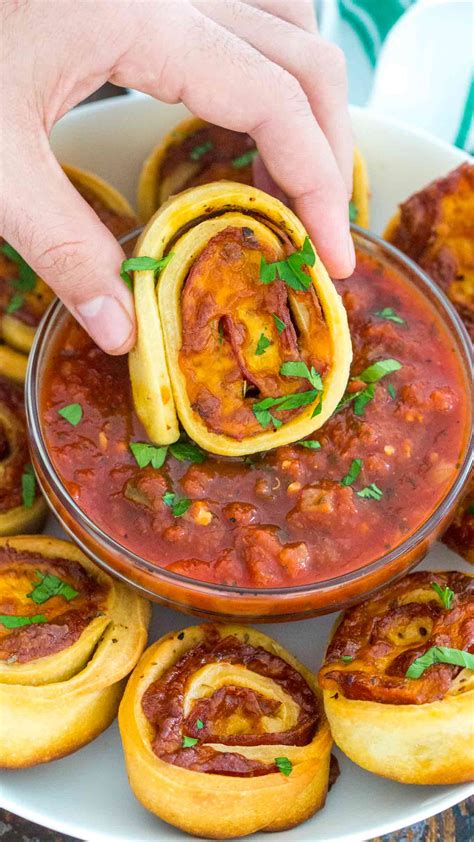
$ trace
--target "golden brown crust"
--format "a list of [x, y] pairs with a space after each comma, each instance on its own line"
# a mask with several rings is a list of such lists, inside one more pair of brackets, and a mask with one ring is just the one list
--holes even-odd
[[[305, 745], [277, 744], [273, 732], [294, 721], [298, 714], [291, 697], [272, 679], [259, 673], [256, 664], [239, 665], [216, 659], [196, 668], [187, 678], [184, 695], [178, 703], [192, 720], [194, 705], [213, 704], [220, 690], [235, 695], [236, 687], [252, 689], [258, 694], [254, 698], [270, 702], [279, 699], [278, 713], [260, 719], [260, 736], [249, 737], [249, 722], [239, 708], [219, 721], [221, 732], [226, 734], [225, 744], [212, 743], [213, 750], [238, 759], [254, 764], [268, 764], [270, 771], [249, 776], [199, 771], [199, 758], [191, 768], [161, 759], [152, 748], [157, 733], [144, 711], [143, 698], [164, 682], [188, 657], [192, 657], [209, 634], [216, 635], [223, 646], [237, 639], [238, 646], [263, 650], [275, 659], [280, 659], [301, 676], [308, 687], [318, 694], [312, 675], [280, 646], [265, 635], [247, 627], [229, 626], [197, 626], [167, 635], [147, 650], [130, 679], [119, 713], [119, 722], [130, 782], [135, 794], [144, 806], [166, 821], [192, 834], [212, 838], [226, 838], [245, 835], [260, 830], [285, 830], [305, 820], [324, 804], [328, 782], [331, 739], [324, 716], [320, 715], [313, 735]], [[274, 770], [275, 757], [286, 757], [292, 764], [291, 774], [286, 776]], [[199, 752], [190, 746], [179, 753], [187, 751], [199, 757]], [[200, 746], [204, 752], [212, 752], [203, 739]], [[272, 739], [272, 743], [265, 742], [265, 734]]]
[[[78, 617], [74, 617], [74, 597], [70, 601], [66, 613], [60, 604], [66, 597], [54, 596], [41, 604], [19, 592], [15, 609], [21, 617], [37, 616], [34, 624], [3, 634], [3, 659], [0, 663], [0, 766], [11, 768], [27, 767], [61, 757], [83, 746], [108, 726], [116, 714], [126, 676], [134, 666], [145, 646], [150, 609], [148, 603], [100, 570], [69, 542], [38, 535], [0, 539], [0, 555], [5, 562], [0, 570], [0, 598], [5, 589], [26, 587], [24, 579], [35, 558], [41, 558], [41, 570], [56, 575], [61, 572], [62, 580], [90, 590], [100, 598], [95, 603], [98, 610], [77, 628]], [[78, 591], [78, 616], [87, 610], [87, 603]], [[45, 621], [49, 623], [52, 642], [43, 642]], [[7, 603], [3, 597], [4, 614], [13, 614], [11, 600]], [[28, 641], [24, 632], [33, 629]], [[61, 624], [63, 633], [57, 633]]]
[[[474, 735], [472, 713], [474, 698], [474, 672], [444, 662], [428, 667], [419, 678], [407, 678], [406, 673], [412, 662], [435, 645], [468, 651], [472, 650], [473, 577], [460, 573], [419, 572], [383, 589], [379, 595], [347, 611], [342, 617], [333, 634], [319, 678], [319, 683], [323, 690], [325, 708], [335, 742], [352, 760], [370, 771], [404, 783], [436, 784], [459, 783], [470, 780], [474, 775]], [[445, 605], [439, 591], [449, 594], [446, 587], [454, 592]]]
[[[222, 181], [188, 190], [165, 203], [150, 222], [138, 242], [135, 254], [159, 259], [172, 249], [173, 257], [160, 274], [157, 289], [152, 271], [137, 272], [134, 290], [138, 329], [137, 344], [128, 357], [136, 410], [151, 440], [161, 445], [176, 441], [179, 435], [178, 417], [189, 436], [208, 452], [231, 456], [244, 455], [270, 449], [303, 438], [322, 425], [335, 409], [347, 382], [351, 358], [351, 346], [346, 314], [335, 288], [317, 256], [314, 265], [306, 270], [311, 280], [310, 289], [301, 296], [317, 296], [326, 332], [320, 331], [328, 364], [323, 378], [322, 411], [314, 414], [316, 397], [276, 431], [268, 424], [254, 435], [244, 435], [240, 441], [227, 434], [213, 432], [193, 407], [187, 391], [186, 379], [179, 362], [182, 340], [181, 294], [190, 269], [211, 240], [223, 230], [237, 228], [254, 233], [260, 243], [280, 248], [282, 236], [289, 241], [291, 250], [301, 249], [307, 236], [303, 226], [290, 210], [276, 199], [250, 186]], [[306, 329], [304, 304], [295, 293], [292, 311], [295, 322], [303, 333]], [[242, 403], [250, 402], [242, 392], [242, 379], [237, 384]], [[247, 323], [251, 315], [245, 314], [244, 329], [250, 333]]]
[[454, 305], [465, 324], [470, 336], [474, 339], [474, 164], [465, 163], [443, 177], [431, 183], [401, 204], [399, 211], [388, 224], [384, 234], [385, 238], [418, 263], [443, 290]]
[[[23, 402], [23, 391], [19, 385], [11, 382], [5, 378], [0, 377], [0, 536], [10, 535], [26, 532], [33, 532], [41, 528], [46, 516], [46, 504], [39, 491], [30, 462]], [[34, 493], [24, 496], [23, 491], [24, 475], [28, 473], [32, 475], [27, 481], [29, 486], [33, 486]]]
[[456, 508], [454, 519], [448, 529], [443, 535], [441, 540], [454, 551], [458, 553], [465, 558], [465, 560], [474, 565], [474, 473], [471, 473], [466, 485], [465, 493], [463, 498]]

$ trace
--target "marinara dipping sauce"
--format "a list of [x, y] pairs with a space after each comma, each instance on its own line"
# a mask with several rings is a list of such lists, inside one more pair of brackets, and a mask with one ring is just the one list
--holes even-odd
[[[117, 543], [146, 561], [147, 577], [123, 563], [121, 572], [150, 590], [151, 572], [162, 568], [185, 577], [190, 588], [190, 579], [214, 585], [254, 589], [288, 589], [336, 579], [339, 592], [316, 605], [306, 598], [297, 605], [304, 613], [326, 611], [352, 600], [403, 571], [422, 557], [436, 534], [426, 535], [385, 572], [379, 571], [361, 585], [356, 572], [393, 551], [421, 527], [447, 495], [465, 461], [470, 429], [470, 393], [459, 345], [430, 299], [409, 278], [412, 271], [397, 256], [382, 261], [371, 251], [362, 235], [355, 235], [360, 244], [356, 271], [350, 279], [336, 282], [348, 313], [354, 353], [350, 382], [336, 413], [308, 440], [245, 458], [216, 457], [191, 448], [195, 461], [168, 452], [162, 467], [139, 467], [129, 445], [148, 441], [134, 411], [126, 358], [106, 356], [69, 316], [62, 318], [48, 345], [38, 387], [41, 432], [54, 470], [81, 511]], [[81, 404], [81, 419], [74, 425], [59, 412], [73, 404]], [[228, 614], [239, 615], [239, 593], [236, 597]], [[273, 607], [260, 605], [259, 612], [270, 615]], [[341, 586], [342, 576], [352, 583], [346, 592]], [[210, 601], [201, 601], [197, 607], [206, 611]], [[448, 512], [435, 525], [440, 531]], [[164, 598], [179, 604], [174, 593]], [[212, 603], [211, 610], [219, 613], [219, 605]]]

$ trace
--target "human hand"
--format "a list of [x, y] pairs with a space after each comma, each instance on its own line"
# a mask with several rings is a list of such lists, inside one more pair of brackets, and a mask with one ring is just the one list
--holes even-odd
[[60, 297], [101, 348], [110, 353], [124, 353], [132, 347], [135, 337], [133, 302], [130, 292], [118, 277], [124, 252], [70, 183], [50, 150], [48, 136], [57, 119], [107, 81], [135, 88], [168, 103], [183, 102], [196, 116], [231, 129], [252, 135], [270, 175], [290, 199], [316, 245], [323, 262], [334, 277], [344, 277], [352, 272], [354, 261], [347, 206], [352, 187], [352, 140], [346, 101], [346, 79], [342, 53], [317, 35], [311, 0], [175, 0], [103, 0], [91, 3], [80, 0], [45, 0], [20, 3], [8, 0], [1, 7], [4, 43], [2, 103], [1, 163], [3, 186], [2, 234]]

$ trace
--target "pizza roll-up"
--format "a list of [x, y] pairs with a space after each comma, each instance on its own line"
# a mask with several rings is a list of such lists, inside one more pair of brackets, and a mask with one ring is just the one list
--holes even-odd
[[385, 588], [378, 595], [347, 611], [334, 632], [318, 679], [324, 694], [324, 705], [335, 742], [353, 761], [372, 772], [404, 783], [425, 784], [453, 784], [474, 779], [474, 606], [473, 577], [459, 572], [416, 572]]
[[0, 766], [10, 768], [25, 767], [49, 761], [73, 752], [93, 739], [111, 723], [117, 712], [126, 677], [135, 665], [145, 646], [150, 609], [147, 602], [100, 570], [71, 543], [41, 536], [0, 538]]
[[[170, 196], [192, 187], [220, 180], [227, 180], [251, 185], [255, 183], [252, 163], [258, 152], [253, 139], [247, 134], [226, 129], [192, 116], [178, 124], [152, 151], [144, 163], [140, 177], [138, 192], [138, 208], [142, 222], [147, 222], [155, 212]], [[369, 226], [369, 186], [366, 164], [360, 150], [356, 148], [354, 153], [353, 190], [350, 206], [350, 219], [363, 227]]]
[[287, 829], [305, 820], [324, 804], [328, 785], [331, 737], [312, 674], [271, 638], [252, 629], [235, 625], [202, 625], [166, 635], [147, 650], [130, 679], [118, 715], [129, 778], [133, 791], [142, 804], [162, 819], [192, 834], [213, 838], [237, 837], [261, 830], [274, 831]]
[[[7, 345], [19, 352], [18, 356], [26, 355], [31, 348], [36, 330], [41, 319], [54, 297], [54, 293], [36, 274], [10, 244], [0, 239], [0, 334]], [[114, 188], [98, 176], [75, 167], [64, 165], [63, 170], [74, 186], [111, 232], [118, 238], [134, 228], [138, 224], [135, 215], [127, 200]], [[10, 363], [13, 367], [16, 361], [10, 355]], [[12, 368], [12, 373], [7, 373], [13, 377], [16, 369]], [[24, 369], [27, 361], [24, 357]]]
[[24, 407], [23, 391], [20, 386], [0, 376], [0, 536], [33, 531], [40, 529], [46, 516], [46, 504], [39, 491], [29, 455]]
[[137, 343], [129, 358], [135, 408], [152, 442], [163, 446], [179, 439], [178, 418], [188, 435], [208, 452], [231, 456], [245, 455], [293, 442], [310, 434], [330, 416], [343, 394], [348, 377], [352, 353], [346, 314], [342, 302], [298, 219], [284, 204], [251, 186], [222, 181], [190, 189], [166, 202], [148, 225], [135, 248], [134, 293], [138, 327]]

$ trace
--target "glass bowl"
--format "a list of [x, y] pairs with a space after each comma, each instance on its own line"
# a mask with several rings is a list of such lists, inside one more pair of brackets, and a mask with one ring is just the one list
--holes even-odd
[[[397, 546], [359, 569], [310, 584], [283, 588], [257, 589], [203, 582], [156, 566], [118, 543], [81, 510], [71, 496], [54, 467], [44, 439], [39, 407], [42, 379], [51, 339], [60, 325], [65, 313], [63, 305], [58, 301], [53, 304], [39, 328], [29, 360], [26, 385], [26, 406], [32, 456], [42, 490], [49, 504], [63, 526], [83, 551], [100, 566], [153, 600], [184, 612], [220, 621], [224, 619], [248, 622], [275, 622], [301, 619], [343, 609], [404, 574], [421, 561], [434, 541], [447, 527], [471, 470], [473, 458], [472, 435], [458, 464], [451, 486], [437, 506], [420, 526]], [[440, 315], [451, 335], [464, 369], [467, 384], [472, 394], [473, 374], [473, 357], [472, 346], [466, 331], [450, 302], [429, 277], [399, 251], [376, 236], [352, 226], [356, 247], [402, 275], [427, 297]]]

